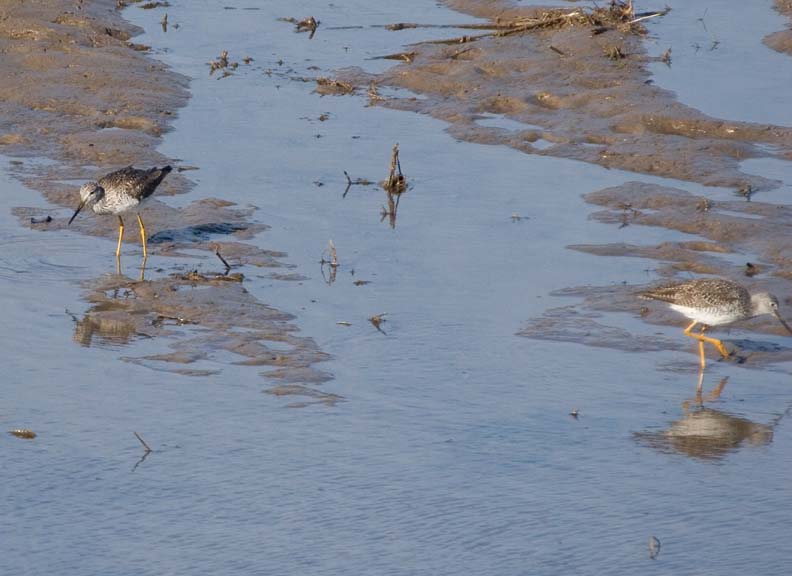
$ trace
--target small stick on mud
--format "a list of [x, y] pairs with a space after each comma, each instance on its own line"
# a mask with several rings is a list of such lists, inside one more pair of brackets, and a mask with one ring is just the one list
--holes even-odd
[[153, 451], [150, 447], [142, 438], [137, 432], [133, 431], [134, 436], [138, 439], [143, 446], [145, 450], [146, 453], [149, 453]]
[[220, 248], [218, 244], [216, 247], [215, 245], [215, 253], [216, 255], [221, 261], [225, 267], [225, 275], [226, 275], [230, 272], [231, 268], [231, 266], [220, 253]]

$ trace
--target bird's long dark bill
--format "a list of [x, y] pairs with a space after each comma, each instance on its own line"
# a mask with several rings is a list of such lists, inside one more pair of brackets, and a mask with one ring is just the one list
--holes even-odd
[[73, 215], [68, 222], [69, 226], [83, 208], [85, 204], [85, 201], [81, 201]]
[[792, 334], [792, 330], [785, 320], [781, 318], [780, 314], [778, 312], [774, 312], [774, 315], [790, 334]]

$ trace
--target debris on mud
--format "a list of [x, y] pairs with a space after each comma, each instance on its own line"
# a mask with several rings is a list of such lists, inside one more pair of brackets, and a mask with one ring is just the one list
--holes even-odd
[[309, 40], [313, 38], [320, 23], [320, 22], [310, 15], [309, 17], [299, 20], [295, 18], [281, 18], [278, 20], [285, 22], [295, 24], [295, 32], [301, 33], [304, 32], [309, 32]]
[[237, 69], [240, 63], [230, 61], [228, 57], [228, 50], [223, 50], [218, 58], [209, 62], [210, 70], [210, 76], [214, 74], [215, 71], [222, 70], [223, 74], [219, 77], [222, 78], [232, 75], [232, 71]]
[[322, 96], [327, 95], [341, 95], [350, 94], [355, 92], [355, 88], [351, 83], [336, 79], [333, 79], [325, 77], [320, 77], [316, 79], [317, 87], [315, 91]]
[[382, 323], [388, 321], [383, 317], [388, 313], [381, 313], [368, 318], [369, 322], [380, 332], [386, 335], [386, 333], [381, 327]]
[[38, 436], [34, 431], [27, 429], [12, 429], [8, 433], [18, 438], [25, 439], [34, 439]]

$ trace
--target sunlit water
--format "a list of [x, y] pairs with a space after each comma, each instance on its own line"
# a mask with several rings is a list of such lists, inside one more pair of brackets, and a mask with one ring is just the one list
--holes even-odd
[[[451, 140], [440, 122], [411, 114], [364, 107], [365, 97], [319, 98], [312, 85], [264, 72], [290, 66], [296, 75], [323, 74], [344, 65], [385, 66], [368, 58], [396, 51], [406, 42], [437, 35], [437, 31], [329, 30], [336, 25], [465, 19], [431, 3], [413, 1], [386, 8], [362, 2], [341, 6], [283, 2], [254, 3], [171, 2], [167, 34], [158, 25], [163, 11], [128, 9], [127, 16], [149, 30], [143, 37], [174, 70], [193, 76], [192, 99], [161, 146], [163, 152], [199, 168], [191, 198], [219, 197], [259, 207], [256, 217], [273, 228], [253, 239], [261, 247], [285, 251], [305, 282], [278, 281], [255, 269], [246, 270], [246, 286], [259, 300], [295, 315], [298, 327], [335, 358], [321, 366], [336, 377], [320, 388], [345, 399], [334, 407], [286, 408], [295, 400], [262, 393], [273, 385], [253, 368], [226, 363], [217, 377], [193, 378], [154, 371], [119, 358], [168, 350], [166, 338], [84, 348], [73, 342], [74, 314], [86, 309], [78, 282], [114, 271], [113, 242], [65, 233], [49, 234], [23, 229], [7, 211], [0, 213], [0, 287], [7, 321], [0, 345], [5, 376], [0, 392], [0, 421], [4, 429], [32, 428], [40, 435], [32, 441], [1, 435], [0, 572], [12, 574], [494, 574], [786, 574], [788, 552], [792, 429], [785, 414], [790, 404], [789, 376], [714, 362], [704, 380], [705, 393], [730, 376], [720, 398], [706, 404], [714, 413], [682, 408], [696, 394], [695, 356], [669, 353], [634, 354], [516, 337], [524, 322], [568, 301], [548, 293], [571, 285], [651, 282], [653, 261], [596, 257], [564, 249], [569, 244], [604, 242], [654, 243], [691, 237], [660, 229], [606, 226], [590, 220], [581, 194], [634, 179], [634, 174]], [[376, 187], [353, 187], [344, 199], [344, 169], [354, 178], [383, 179], [395, 141], [412, 188], [401, 200], [395, 229], [379, 219], [385, 195]], [[226, 49], [233, 60], [251, 55], [254, 63], [219, 81], [206, 64]], [[333, 285], [326, 284], [318, 264], [331, 237], [342, 262]], [[311, 14], [323, 22], [313, 41], [276, 18]], [[43, 204], [8, 176], [1, 181], [8, 206]], [[681, 339], [681, 331], [651, 326], [615, 313], [608, 322]], [[677, 437], [701, 429], [697, 450]], [[657, 560], [649, 560], [650, 535], [663, 544]], [[366, 319], [387, 312], [382, 335]], [[145, 460], [135, 430], [155, 449]], [[174, 261], [153, 256], [149, 267], [173, 267]], [[691, 184], [672, 183], [697, 193], [714, 194]]]

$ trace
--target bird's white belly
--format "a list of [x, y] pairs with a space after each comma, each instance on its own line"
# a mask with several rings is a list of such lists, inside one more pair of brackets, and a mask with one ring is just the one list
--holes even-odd
[[127, 195], [117, 195], [110, 198], [106, 197], [94, 204], [92, 208], [95, 213], [100, 215], [109, 214], [121, 214], [135, 208], [139, 208], [141, 204], [137, 199]]
[[713, 326], [731, 323], [737, 318], [713, 308], [701, 309], [671, 304], [670, 308], [684, 315], [690, 319], [708, 325]]

